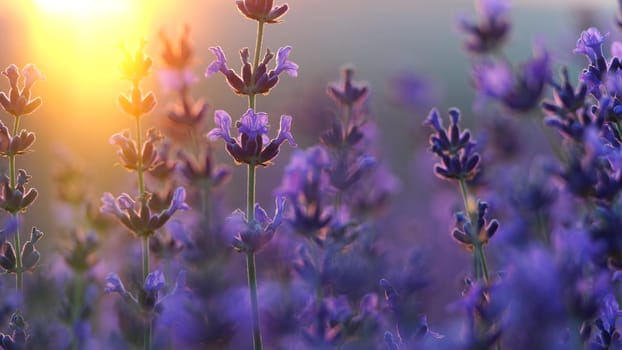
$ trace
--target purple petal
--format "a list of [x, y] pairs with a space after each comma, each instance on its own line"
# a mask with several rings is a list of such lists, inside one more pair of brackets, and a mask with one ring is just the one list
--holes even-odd
[[162, 289], [165, 285], [165, 279], [163, 274], [160, 270], [155, 270], [147, 275], [144, 285], [144, 291], [154, 293]]
[[277, 55], [277, 65], [275, 69], [275, 74], [278, 75], [285, 71], [288, 75], [293, 77], [297, 77], [298, 73], [297, 71], [299, 67], [297, 64], [292, 61], [289, 61], [288, 58], [292, 48], [290, 46], [286, 46], [279, 49]]
[[217, 127], [211, 130], [207, 135], [207, 136], [212, 142], [220, 138], [224, 139], [228, 143], [232, 141], [232, 137], [230, 135], [230, 129], [232, 125], [232, 119], [226, 111], [222, 110], [216, 110], [214, 116], [214, 120]]
[[286, 197], [281, 196], [277, 196], [276, 201], [275, 199], [276, 205], [275, 214], [270, 227], [274, 228], [278, 227], [281, 224], [284, 211], [285, 201], [286, 201]]
[[172, 202], [171, 206], [176, 210], [180, 210], [184, 211], [190, 209], [189, 204], [185, 203], [186, 193], [185, 189], [182, 187], [177, 187], [174, 193]]
[[135, 202], [128, 194], [124, 193], [117, 198], [118, 207], [122, 210], [133, 210], [135, 207]]
[[105, 193], [104, 193], [101, 199], [102, 205], [100, 208], [100, 213], [112, 214], [118, 217], [120, 217], [124, 215], [123, 213], [117, 204], [116, 200], [112, 194], [108, 192], [107, 192]]
[[296, 143], [291, 132], [292, 117], [288, 115], [282, 115], [280, 121], [280, 127], [279, 132], [277, 138], [277, 143], [281, 143], [286, 140], [287, 140], [289, 144], [293, 147], [297, 147]]
[[[252, 139], [262, 134], [262, 138], [268, 138], [266, 135], [268, 131], [268, 122], [269, 118], [267, 113], [260, 112], [256, 114], [253, 109], [248, 109], [246, 113], [241, 117], [240, 121], [240, 125], [238, 129], [240, 133], [246, 134]], [[264, 139], [264, 143], [266, 140]]]
[[216, 60], [212, 61], [207, 68], [205, 74], [205, 78], [212, 76], [220, 71], [224, 73], [228, 70], [226, 63], [226, 58], [224, 53], [221, 47], [210, 47], [209, 50], [216, 56]]
[[126, 290], [125, 289], [123, 284], [119, 277], [116, 273], [109, 273], [106, 278], [106, 285], [104, 290], [108, 293], [113, 292], [119, 293], [120, 295], [124, 297], [128, 295]]
[[257, 203], [256, 202], [254, 209], [255, 220], [262, 225], [265, 225], [270, 223], [271, 221], [265, 210]]

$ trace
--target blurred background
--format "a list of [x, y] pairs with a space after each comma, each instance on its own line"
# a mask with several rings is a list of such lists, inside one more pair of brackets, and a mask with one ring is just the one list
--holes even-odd
[[[119, 44], [134, 48], [142, 37], [148, 41], [146, 52], [154, 59], [154, 73], [146, 82], [160, 103], [155, 111], [144, 119], [147, 124], [162, 125], [168, 105], [175, 98], [162, 91], [155, 74], [162, 64], [158, 31], [163, 30], [176, 39], [184, 24], [190, 25], [197, 58], [194, 72], [200, 77], [192, 93], [195, 98], [204, 98], [210, 105], [209, 126], [215, 109], [225, 109], [236, 119], [246, 110], [246, 99], [232, 94], [220, 74], [205, 80], [202, 73], [214, 57], [207, 48], [222, 45], [232, 68], [239, 69], [239, 48], [255, 45], [255, 23], [240, 17], [232, 0], [0, 0], [0, 65], [35, 63], [48, 79], [35, 85], [34, 94], [43, 97], [43, 106], [34, 114], [23, 119], [22, 126], [38, 134], [34, 153], [18, 159], [18, 166], [26, 168], [33, 175], [32, 184], [40, 190], [40, 197], [25, 218], [47, 232], [53, 231], [58, 217], [54, 207], [54, 192], [51, 175], [58, 160], [58, 152], [65, 152], [81, 162], [89, 177], [93, 199], [105, 192], [119, 193], [132, 190], [131, 176], [117, 164], [116, 149], [107, 141], [112, 134], [133, 126], [133, 122], [117, 106], [117, 95], [128, 92], [129, 84], [121, 79], [117, 68], [122, 56]], [[440, 254], [457, 254], [455, 244], [449, 244], [448, 223], [452, 215], [447, 203], [428, 203], [431, 186], [448, 186], [433, 177], [430, 156], [425, 151], [429, 131], [420, 125], [433, 105], [444, 111], [449, 106], [459, 106], [466, 116], [468, 125], [477, 130], [479, 124], [472, 111], [475, 97], [470, 81], [470, 57], [461, 49], [465, 36], [456, 29], [459, 16], [474, 17], [473, 0], [444, 0], [433, 2], [418, 0], [289, 0], [290, 10], [283, 24], [266, 26], [264, 46], [275, 52], [280, 46], [291, 45], [293, 49], [290, 59], [300, 64], [299, 78], [284, 77], [271, 95], [258, 97], [258, 109], [269, 113], [275, 131], [280, 114], [291, 114], [294, 118], [293, 134], [302, 148], [318, 143], [318, 134], [329, 125], [334, 108], [325, 93], [326, 85], [338, 79], [343, 64], [352, 64], [356, 70], [355, 79], [368, 81], [371, 87], [370, 115], [379, 125], [383, 159], [396, 174], [401, 184], [401, 190], [393, 205], [403, 213], [423, 207], [446, 209], [436, 213], [440, 224], [438, 232], [416, 232], [418, 214], [412, 220], [413, 234], [428, 240]], [[597, 26], [604, 32], [611, 31], [618, 4], [615, 0], [517, 0], [512, 2], [512, 30], [505, 54], [514, 64], [530, 57], [533, 42], [541, 39], [552, 52], [555, 71], [563, 64], [575, 69], [585, 59], [572, 54], [579, 32], [589, 26]], [[405, 108], [397, 103], [391, 89], [391, 80], [402, 72], [411, 72], [426, 82], [427, 95], [418, 105]], [[258, 201], [271, 206], [272, 189], [278, 184], [290, 150], [286, 148], [275, 165], [258, 172]], [[244, 186], [230, 186], [225, 201], [230, 209], [243, 206]], [[234, 184], [242, 183], [246, 170], [236, 166], [233, 173]], [[427, 172], [429, 182], [409, 181], [413, 172]], [[214, 145], [219, 159], [230, 165], [221, 142]], [[468, 270], [468, 254], [463, 254], [465, 264], [452, 269]], [[0, 80], [0, 89], [8, 91], [8, 82]], [[13, 122], [4, 115], [2, 121]], [[456, 290], [445, 292], [455, 296]]]

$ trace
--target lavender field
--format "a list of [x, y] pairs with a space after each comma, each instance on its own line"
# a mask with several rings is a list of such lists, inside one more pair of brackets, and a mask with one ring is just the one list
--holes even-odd
[[412, 350], [511, 350], [622, 349], [622, 23], [622, 1], [449, 0], [434, 5], [422, 1], [282, 0], [40, 0], [0, 3], [0, 66], [0, 349], [94, 349]]

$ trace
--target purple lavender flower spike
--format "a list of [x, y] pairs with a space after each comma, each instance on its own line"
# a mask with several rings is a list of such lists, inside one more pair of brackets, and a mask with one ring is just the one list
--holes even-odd
[[478, 166], [480, 161], [480, 156], [475, 151], [476, 142], [471, 139], [470, 131], [466, 130], [461, 131], [458, 123], [460, 119], [460, 110], [453, 108], [449, 110], [451, 124], [447, 129], [443, 128], [437, 110], [433, 108], [423, 125], [431, 125], [436, 132], [430, 136], [431, 151], [439, 158], [439, 162], [435, 166], [434, 171], [437, 176], [444, 179], [469, 180], [473, 178], [479, 170]]
[[219, 72], [221, 72], [227, 76], [229, 69], [227, 66], [227, 61], [224, 53], [221, 47], [210, 47], [209, 50], [216, 56], [216, 60], [212, 61], [207, 68], [205, 73], [205, 77], [207, 78]]
[[282, 115], [280, 121], [280, 127], [278, 135], [274, 142], [279, 143], [279, 144], [287, 140], [288, 143], [293, 147], [298, 147], [291, 133], [292, 117], [288, 115]]
[[596, 27], [591, 27], [586, 30], [582, 32], [577, 42], [576, 48], [573, 51], [574, 53], [586, 55], [592, 64], [597, 65], [597, 61], [603, 58], [602, 45], [607, 37], [608, 37], [609, 33], [602, 35]]
[[215, 110], [214, 120], [217, 126], [217, 127], [208, 132], [207, 137], [212, 141], [214, 141], [221, 137], [225, 142], [229, 143], [234, 142], [230, 134], [230, 130], [232, 125], [232, 119], [226, 111], [222, 110]]
[[145, 279], [144, 285], [143, 287], [146, 292], [151, 293], [156, 293], [162, 289], [165, 285], [165, 279], [163, 274], [160, 270], [156, 270], [149, 273]]
[[279, 49], [277, 53], [277, 65], [274, 71], [277, 76], [283, 72], [286, 72], [289, 76], [294, 77], [298, 77], [298, 68], [299, 68], [298, 64], [288, 60], [289, 55], [291, 51], [291, 46], [287, 46]]

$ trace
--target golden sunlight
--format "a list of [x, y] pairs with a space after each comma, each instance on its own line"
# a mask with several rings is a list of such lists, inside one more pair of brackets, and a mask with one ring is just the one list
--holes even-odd
[[79, 114], [85, 117], [77, 119], [71, 117], [71, 123], [89, 127], [111, 127], [115, 121], [123, 121], [121, 112], [116, 108], [116, 96], [126, 88], [118, 68], [122, 58], [121, 43], [132, 49], [142, 38], [154, 40], [153, 15], [157, 1], [135, 0], [36, 0], [23, 7], [29, 17], [33, 57], [42, 57], [38, 65], [50, 81], [62, 82], [63, 90], [50, 92], [59, 95], [50, 97], [57, 101], [57, 105], [66, 106], [64, 110], [50, 111], [62, 115], [67, 115], [69, 106], [72, 114]]
[[35, 0], [38, 7], [48, 12], [83, 17], [90, 17], [111, 14], [121, 14], [130, 10], [132, 1], [124, 0]]

